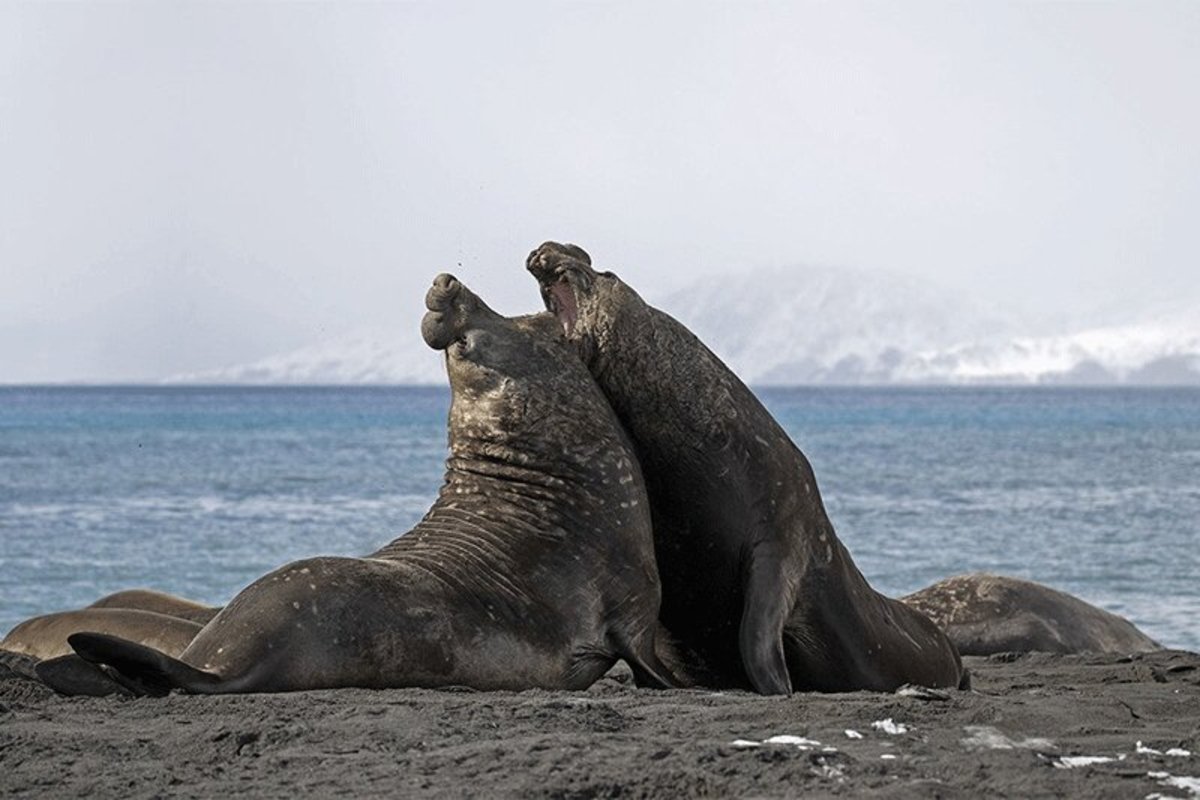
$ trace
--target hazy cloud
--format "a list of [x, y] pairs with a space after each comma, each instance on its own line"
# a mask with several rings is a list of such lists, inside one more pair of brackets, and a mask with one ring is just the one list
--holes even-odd
[[519, 268], [527, 250], [545, 238], [575, 239], [638, 286], [661, 291], [693, 274], [807, 263], [893, 271], [950, 285], [1006, 307], [1077, 312], [1199, 298], [1200, 202], [1200, 6], [1193, 3], [1019, 4], [417, 4], [0, 4], [0, 344], [0, 381], [145, 378], [243, 361], [366, 325], [411, 319], [414, 338], [425, 284], [441, 269], [455, 270], [504, 312], [528, 311], [539, 300]]

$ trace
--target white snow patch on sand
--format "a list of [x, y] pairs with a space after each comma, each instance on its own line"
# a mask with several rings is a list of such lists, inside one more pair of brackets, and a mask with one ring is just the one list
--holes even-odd
[[1052, 765], [1056, 768], [1063, 769], [1075, 768], [1110, 762], [1118, 760], [1108, 756], [1064, 756], [1057, 759]]
[[[1166, 772], [1148, 772], [1148, 777], [1158, 780], [1159, 784], [1167, 787], [1184, 790], [1192, 797], [1200, 797], [1200, 778], [1189, 776], [1173, 776]], [[1171, 797], [1157, 794], [1147, 796], [1147, 800], [1151, 798], [1160, 798]]]
[[764, 740], [763, 744], [794, 745], [804, 749], [821, 745], [821, 742], [803, 737], [792, 735], [775, 735]]
[[1019, 740], [1008, 737], [997, 729], [991, 726], [967, 726], [963, 728], [969, 735], [960, 742], [965, 746], [978, 749], [1011, 749], [1050, 750], [1057, 749], [1055, 744], [1049, 739], [1032, 737]]

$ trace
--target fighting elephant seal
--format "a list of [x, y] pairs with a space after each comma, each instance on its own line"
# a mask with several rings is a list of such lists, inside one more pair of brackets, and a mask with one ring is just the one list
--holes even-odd
[[1058, 653], [1131, 653], [1158, 650], [1162, 647], [1124, 618], [1094, 606], [1074, 596], [1031, 581], [984, 573], [975, 573], [950, 577], [903, 598], [903, 602], [928, 616], [944, 630], [963, 655], [989, 655], [1000, 652], [1040, 651]]
[[109, 634], [146, 645], [173, 656], [179, 656], [201, 629], [202, 625], [189, 620], [150, 611], [127, 608], [87, 608], [32, 617], [16, 626], [0, 641], [0, 649], [25, 654], [41, 660], [51, 659], [72, 653], [67, 637], [77, 632], [88, 631]]
[[666, 686], [676, 682], [655, 654], [659, 588], [644, 484], [629, 443], [596, 384], [546, 314], [516, 319], [502, 318], [450, 275], [441, 275], [428, 293], [422, 335], [431, 348], [444, 349], [452, 393], [445, 479], [433, 507], [412, 530], [366, 558], [311, 558], [285, 565], [242, 590], [204, 629], [178, 659], [108, 636], [80, 632], [69, 641], [85, 660], [103, 666], [134, 691], [160, 695], [175, 687], [198, 693], [281, 691], [352, 686], [369, 688], [462, 685], [483, 689], [585, 688], [619, 659], [625, 659], [640, 684]]
[[891, 690], [905, 683], [958, 687], [965, 676], [956, 650], [934, 623], [905, 605], [875, 592], [856, 568], [828, 520], [808, 460], [745, 385], [682, 324], [649, 305], [613, 273], [595, 271], [587, 254], [576, 246], [548, 242], [533, 251], [525, 264], [539, 283], [547, 307], [554, 312], [633, 439], [647, 481], [663, 591], [662, 621], [673, 634], [727, 680], [766, 693], [787, 693], [795, 689], [831, 691], [864, 689]]

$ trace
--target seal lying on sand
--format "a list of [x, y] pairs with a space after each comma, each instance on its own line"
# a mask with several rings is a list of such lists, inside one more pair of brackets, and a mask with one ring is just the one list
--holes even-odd
[[174, 595], [147, 589], [130, 589], [117, 592], [104, 596], [87, 607], [97, 609], [134, 609], [162, 614], [203, 624], [211, 620], [221, 609]]
[[907, 606], [873, 591], [837, 538], [826, 515], [809, 462], [748, 388], [682, 324], [648, 305], [613, 273], [595, 271], [586, 253], [578, 247], [549, 242], [530, 253], [526, 267], [537, 278], [547, 307], [554, 312], [634, 441], [649, 490], [663, 594], [662, 622], [678, 639], [733, 685], [750, 685], [761, 693], [789, 693], [793, 688], [829, 691], [865, 689], [891, 690], [905, 683], [954, 687], [964, 676], [959, 656], [943, 633], [929, 620]]
[[441, 275], [428, 293], [421, 334], [432, 348], [445, 350], [452, 394], [446, 479], [432, 508], [414, 529], [367, 558], [312, 558], [286, 565], [243, 589], [204, 629], [178, 659], [108, 636], [80, 632], [69, 639], [83, 659], [105, 666], [134, 691], [159, 695], [173, 688], [202, 693], [281, 691], [349, 686], [374, 687], [465, 685], [481, 689], [586, 688], [621, 658], [628, 662], [639, 685], [669, 686], [677, 682], [654, 654], [660, 594], [644, 483], [628, 441], [594, 381], [563, 339], [551, 314], [509, 320], [495, 313], [453, 277]]
[[100, 696], [124, 691], [122, 686], [73, 655], [68, 637], [79, 632], [102, 633], [147, 646], [171, 656], [180, 655], [208, 621], [220, 610], [176, 596], [145, 589], [131, 589], [107, 595], [85, 608], [34, 617], [15, 626], [0, 643], [0, 658], [15, 654], [23, 657], [8, 665], [28, 677], [39, 678], [67, 693]]
[[1141, 632], [1128, 620], [1089, 604], [1074, 596], [1034, 582], [998, 575], [977, 573], [950, 577], [903, 598], [903, 602], [933, 619], [948, 635], [963, 655], [988, 655], [1000, 652], [1040, 651], [1058, 653], [1129, 653], [1159, 650], [1161, 646]]
[[104, 633], [144, 644], [172, 655], [180, 654], [200, 630], [221, 609], [204, 605], [181, 597], [146, 589], [130, 589], [106, 595], [85, 608], [33, 617], [15, 626], [0, 642], [0, 649], [25, 654], [40, 660], [55, 658], [72, 652], [66, 639], [75, 632], [88, 631]]
[[125, 608], [89, 608], [49, 614], [31, 618], [15, 626], [0, 642], [0, 649], [24, 654], [43, 660], [55, 658], [73, 652], [67, 640], [71, 634], [82, 631], [100, 632], [143, 644], [173, 656], [179, 656], [201, 629], [202, 625], [189, 620], [150, 611]]

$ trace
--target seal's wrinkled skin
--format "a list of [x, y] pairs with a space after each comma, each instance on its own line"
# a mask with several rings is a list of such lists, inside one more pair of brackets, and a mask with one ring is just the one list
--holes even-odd
[[998, 575], [977, 573], [950, 577], [903, 598], [903, 602], [928, 616], [942, 628], [963, 655], [984, 656], [1002, 652], [1105, 653], [1131, 654], [1162, 649], [1160, 645], [1137, 629], [1131, 622], [1071, 595], [1034, 582]]
[[548, 314], [515, 319], [500, 317], [451, 275], [441, 275], [428, 292], [422, 335], [431, 347], [444, 350], [452, 392], [445, 482], [432, 508], [413, 530], [366, 558], [311, 558], [284, 566], [243, 590], [206, 626], [178, 660], [111, 637], [76, 633], [69, 642], [84, 659], [103, 666], [133, 691], [159, 695], [173, 688], [205, 693], [296, 690], [348, 686], [379, 687], [464, 685], [481, 689], [586, 688], [621, 658], [629, 663], [640, 685], [668, 686], [677, 682], [654, 654], [660, 594], [644, 483], [632, 449], [605, 399]]
[[964, 676], [958, 654], [942, 632], [925, 616], [872, 590], [836, 536], [826, 515], [809, 462], [748, 388], [682, 324], [647, 304], [613, 273], [596, 271], [582, 248], [549, 242], [530, 253], [526, 266], [539, 283], [547, 307], [553, 311], [634, 440], [650, 494], [663, 595], [662, 621], [674, 635], [732, 685], [750, 685], [761, 693], [787, 693], [795, 689], [831, 691], [864, 689], [889, 690], [906, 683], [948, 687], [959, 686]]

